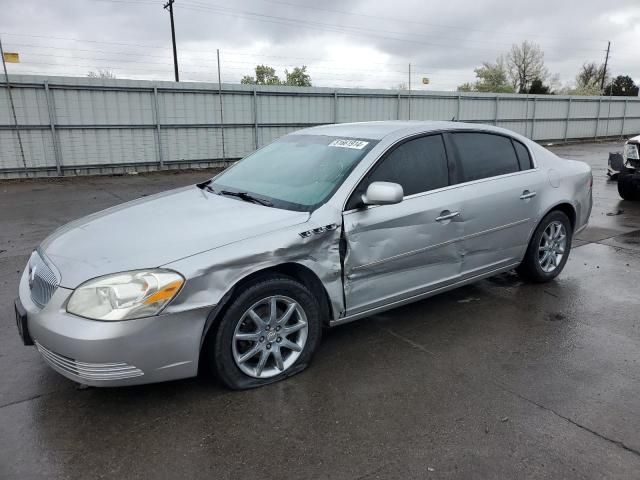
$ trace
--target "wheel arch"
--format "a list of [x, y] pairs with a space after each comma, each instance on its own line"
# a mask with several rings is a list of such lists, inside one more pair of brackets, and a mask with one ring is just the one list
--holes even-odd
[[320, 306], [320, 311], [321, 317], [327, 325], [334, 316], [331, 306], [329, 295], [325, 287], [315, 272], [303, 265], [295, 262], [287, 262], [271, 266], [252, 272], [239, 280], [226, 292], [216, 306], [212, 309], [207, 318], [202, 334], [200, 347], [201, 353], [204, 349], [207, 337], [210, 332], [217, 327], [219, 321], [224, 315], [226, 311], [236, 297], [238, 292], [245, 286], [257, 281], [261, 278], [271, 275], [278, 274], [294, 279], [307, 287], [318, 301]]
[[[577, 219], [577, 212], [574, 206], [570, 202], [566, 201], [562, 201], [555, 204], [549, 208], [542, 214], [533, 228], [531, 229], [527, 243], [527, 249], [531, 242], [536, 231], [543, 219], [550, 213], [557, 210], [562, 212], [566, 214], [569, 219], [571, 224], [572, 232], [574, 232]], [[526, 253], [526, 248], [523, 256], [523, 258]]]
[[542, 220], [550, 213], [555, 210], [558, 210], [566, 214], [569, 219], [571, 223], [572, 232], [574, 233], [577, 219], [577, 212], [575, 207], [569, 202], [565, 201], [557, 204], [550, 208], [544, 214], [540, 219], [536, 228]]

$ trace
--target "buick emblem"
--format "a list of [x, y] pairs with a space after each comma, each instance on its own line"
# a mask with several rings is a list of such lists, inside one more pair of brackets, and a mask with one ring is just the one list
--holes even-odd
[[28, 284], [30, 289], [32, 289], [34, 284], [36, 269], [38, 267], [30, 267], [32, 266], [29, 267]]

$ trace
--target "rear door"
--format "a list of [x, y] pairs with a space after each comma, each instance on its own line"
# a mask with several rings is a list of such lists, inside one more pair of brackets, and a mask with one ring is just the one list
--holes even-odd
[[[345, 238], [347, 246], [344, 268], [345, 274], [345, 297], [348, 314], [353, 314], [410, 297], [439, 286], [453, 282], [459, 278], [461, 265], [458, 240], [462, 238], [461, 215], [461, 196], [457, 187], [450, 187], [448, 162], [443, 136], [439, 134], [406, 140], [398, 145], [385, 155], [356, 188], [347, 204], [343, 217]], [[376, 181], [386, 181], [402, 184], [405, 196], [400, 204], [362, 207], [360, 199], [370, 183]]]
[[524, 144], [508, 136], [482, 132], [457, 132], [449, 134], [456, 154], [459, 174], [457, 180], [464, 184], [464, 234], [462, 262], [462, 278], [467, 278], [519, 262], [524, 254], [535, 221], [539, 198], [538, 193], [544, 186], [545, 181], [540, 171], [534, 168], [529, 151]]

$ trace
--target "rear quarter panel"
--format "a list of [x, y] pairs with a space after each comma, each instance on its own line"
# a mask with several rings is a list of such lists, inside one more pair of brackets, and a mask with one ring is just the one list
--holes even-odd
[[574, 229], [574, 234], [586, 227], [592, 209], [592, 178], [591, 167], [584, 162], [562, 158], [558, 156], [541, 146], [535, 144], [532, 148], [538, 168], [546, 175], [547, 183], [542, 194], [538, 222], [551, 210], [561, 204], [569, 204], [573, 207], [576, 214]]

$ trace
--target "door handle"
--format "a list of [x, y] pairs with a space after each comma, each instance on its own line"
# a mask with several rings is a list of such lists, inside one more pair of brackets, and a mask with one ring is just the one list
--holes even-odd
[[449, 220], [456, 217], [460, 214], [458, 211], [452, 212], [446, 210], [442, 212], [441, 212], [440, 216], [436, 217], [436, 221], [440, 222], [444, 221]]
[[529, 199], [534, 197], [538, 194], [535, 191], [531, 192], [529, 190], [525, 190], [519, 198], [523, 200]]

